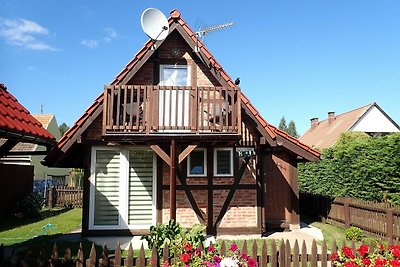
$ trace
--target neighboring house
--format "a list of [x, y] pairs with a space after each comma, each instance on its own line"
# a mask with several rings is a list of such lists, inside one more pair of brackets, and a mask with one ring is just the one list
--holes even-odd
[[[43, 157], [47, 154], [47, 150], [45, 146], [32, 143], [19, 142], [13, 149], [12, 148], [6, 157], [0, 159], [0, 162], [7, 164], [30, 165], [34, 166], [34, 181], [51, 180], [55, 184], [60, 184], [64, 185], [67, 181], [64, 178], [68, 175], [69, 169], [67, 168], [53, 168], [47, 167], [41, 164], [41, 161], [45, 158]], [[61, 136], [55, 116], [51, 114], [33, 114], [32, 116], [40, 123], [42, 124], [42, 127], [55, 137], [56, 140], [60, 140]], [[0, 139], [0, 142], [5, 141]]]
[[[37, 120], [19, 103], [15, 97], [10, 94], [4, 84], [0, 83], [0, 160], [7, 156], [12, 148], [21, 142], [42, 145], [49, 148], [55, 144], [55, 138], [47, 131], [42, 127], [41, 123]], [[10, 164], [4, 164], [0, 161], [0, 175], [1, 179], [0, 194], [0, 214], [7, 213], [17, 201], [21, 200], [23, 197], [32, 192], [33, 184], [33, 167], [29, 166]]]
[[196, 222], [207, 225], [207, 234], [236, 233], [265, 233], [270, 226], [287, 227], [299, 227], [299, 201], [297, 177], [297, 162], [302, 161], [319, 161], [320, 154], [277, 128], [268, 124], [191, 30], [177, 10], [173, 10], [169, 19], [170, 30], [166, 39], [159, 41], [149, 40], [103, 92], [61, 139], [44, 161], [51, 166], [84, 168], [85, 172], [84, 179], [84, 195], [82, 231], [84, 235], [147, 234], [151, 225], [166, 223], [172, 218], [187, 228]]
[[379, 107], [377, 103], [373, 103], [345, 113], [336, 116], [334, 112], [328, 112], [328, 117], [326, 120], [319, 122], [317, 118], [311, 118], [311, 127], [298, 139], [302, 142], [314, 148], [322, 149], [331, 147], [335, 145], [341, 133], [348, 132], [363, 132], [373, 136], [383, 135], [400, 131], [399, 125]]

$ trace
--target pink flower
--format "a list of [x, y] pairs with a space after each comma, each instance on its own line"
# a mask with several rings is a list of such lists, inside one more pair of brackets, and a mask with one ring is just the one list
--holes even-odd
[[209, 246], [211, 247], [208, 247], [207, 251], [210, 252], [214, 252], [215, 251], [215, 247], [213, 246]]
[[245, 260], [249, 259], [248, 258], [248, 255], [246, 253], [242, 253], [241, 258]]
[[213, 256], [213, 261], [216, 262], [220, 263], [221, 262], [221, 258], [217, 255]]
[[230, 250], [230, 251], [234, 252], [235, 251], [239, 248], [238, 247], [237, 245], [233, 243], [232, 245], [231, 243]]
[[256, 267], [257, 265], [257, 264], [256, 260], [251, 257], [248, 257], [248, 262], [247, 262], [249, 267]]
[[185, 251], [185, 252], [189, 252], [193, 250], [193, 246], [189, 243], [185, 243], [183, 246], [183, 247]]

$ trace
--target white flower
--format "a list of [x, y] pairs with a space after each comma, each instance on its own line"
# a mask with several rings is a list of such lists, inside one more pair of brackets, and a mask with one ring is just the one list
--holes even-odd
[[239, 263], [238, 259], [232, 258], [223, 258], [220, 263], [220, 267], [239, 267]]

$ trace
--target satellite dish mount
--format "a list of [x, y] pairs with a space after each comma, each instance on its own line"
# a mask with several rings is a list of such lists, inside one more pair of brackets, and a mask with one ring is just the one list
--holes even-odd
[[141, 24], [142, 28], [146, 35], [153, 40], [152, 50], [156, 48], [155, 42], [163, 40], [169, 35], [169, 24], [167, 19], [163, 13], [159, 10], [155, 8], [148, 8], [142, 13], [141, 18]]

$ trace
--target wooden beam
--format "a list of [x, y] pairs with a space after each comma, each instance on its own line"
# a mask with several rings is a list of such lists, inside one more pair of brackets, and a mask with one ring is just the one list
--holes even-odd
[[176, 143], [175, 139], [172, 139], [171, 141], [170, 160], [171, 158], [170, 173], [170, 219], [176, 221], [176, 168], [175, 170], [177, 161], [176, 148]]
[[188, 145], [185, 150], [180, 153], [178, 163], [180, 164], [193, 150], [197, 147], [197, 143], [196, 145]]
[[238, 173], [237, 174], [234, 179], [234, 182], [222, 207], [213, 227], [215, 229], [220, 222], [227, 211], [231, 202], [240, 182], [248, 164], [250, 157], [246, 157], [240, 168]]
[[[190, 188], [194, 186], [191, 185], [190, 187], [187, 183], [186, 180], [182, 175], [182, 173], [178, 165], [177, 170], [177, 176], [181, 184], [176, 186], [177, 189], [184, 190], [187, 197], [194, 211], [198, 217], [201, 223], [206, 224], [206, 222], [202, 213], [202, 212], [198, 206], [192, 193]], [[208, 187], [205, 185], [199, 185], [202, 187]], [[201, 188], [201, 190], [205, 190], [208, 188]]]
[[276, 139], [278, 144], [281, 144], [281, 146], [291, 151], [295, 154], [304, 158], [310, 161], [319, 161], [320, 159], [316, 156], [310, 152], [306, 150], [284, 138], [280, 136], [277, 136]]
[[161, 158], [170, 166], [171, 166], [171, 157], [166, 154], [164, 150], [157, 145], [150, 145], [150, 148]]
[[0, 146], [0, 158], [1, 158], [7, 155], [10, 150], [19, 142], [15, 140], [8, 139], [4, 144]]

